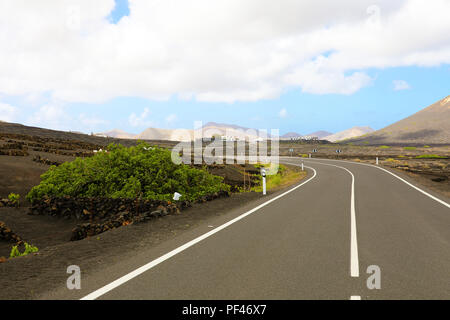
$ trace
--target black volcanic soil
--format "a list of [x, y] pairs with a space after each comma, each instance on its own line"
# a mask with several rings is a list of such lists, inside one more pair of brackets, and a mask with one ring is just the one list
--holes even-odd
[[[46, 216], [28, 216], [26, 195], [33, 186], [39, 184], [41, 176], [50, 166], [33, 160], [37, 155], [42, 159], [60, 163], [73, 160], [78, 153], [84, 156], [92, 156], [92, 150], [105, 146], [114, 141], [132, 146], [137, 141], [118, 139], [110, 139], [22, 126], [13, 124], [0, 123], [0, 150], [3, 154], [16, 153], [23, 156], [0, 155], [0, 198], [6, 198], [10, 192], [21, 194], [21, 204], [19, 208], [0, 208], [0, 221], [4, 221], [9, 228], [24, 240], [38, 247], [40, 252], [24, 257], [14, 258], [0, 264], [0, 299], [21, 299], [36, 298], [42, 293], [51, 289], [66, 278], [65, 270], [54, 273], [74, 261], [83, 261], [84, 270], [100, 267], [102, 262], [120, 259], [142, 245], [156, 245], [208, 220], [226, 213], [235, 208], [257, 201], [261, 196], [255, 193], [237, 193], [228, 198], [221, 198], [208, 202], [194, 205], [180, 214], [167, 216], [148, 222], [121, 227], [81, 241], [69, 242], [71, 231], [79, 221]], [[411, 158], [421, 154], [431, 154], [450, 155], [449, 147], [419, 148], [415, 150], [405, 150], [399, 147], [384, 148], [326, 144], [288, 144], [280, 143], [280, 155], [288, 155], [288, 148], [294, 147], [296, 155], [309, 153], [314, 148], [318, 148], [318, 157], [336, 158], [335, 149], [340, 147], [344, 152], [338, 157], [352, 160], [373, 161], [375, 156], [381, 157], [384, 165], [393, 167], [415, 176], [418, 182], [446, 194], [450, 189], [448, 179], [437, 182], [432, 180], [442, 176], [448, 177], [449, 159], [437, 159], [418, 161]], [[211, 166], [207, 169], [212, 173], [224, 177], [226, 182], [240, 188], [244, 187], [244, 175], [246, 187], [257, 182], [253, 176], [258, 171], [252, 166], [226, 165], [228, 166]], [[8, 257], [13, 243], [0, 240], [0, 257]], [[169, 148], [174, 142], [152, 142]], [[387, 160], [392, 158], [397, 161]]]
[[[80, 135], [36, 128], [28, 130], [24, 126], [13, 125], [8, 127], [7, 133], [1, 131], [5, 124], [0, 123], [0, 150], [4, 152], [0, 157], [0, 198], [6, 198], [11, 192], [20, 194], [20, 208], [0, 207], [0, 221], [25, 241], [39, 248], [39, 252], [28, 256], [9, 259], [4, 263], [2, 257], [7, 258], [14, 243], [0, 238], [0, 299], [30, 299], [50, 290], [66, 279], [66, 272], [59, 272], [62, 266], [67, 266], [70, 261], [82, 261], [86, 271], [99, 266], [100, 261], [119, 259], [136, 249], [137, 245], [145, 239], [145, 245], [155, 245], [176, 236], [186, 230], [204, 223], [210, 219], [224, 214], [233, 209], [260, 199], [262, 195], [252, 192], [232, 194], [230, 198], [220, 198], [204, 203], [197, 203], [188, 209], [182, 210], [180, 214], [170, 215], [146, 222], [128, 225], [79, 241], [70, 241], [72, 230], [80, 221], [73, 218], [67, 219], [59, 217], [28, 215], [30, 204], [24, 199], [32, 187], [39, 184], [41, 175], [50, 167], [44, 162], [60, 163], [73, 160], [78, 155], [91, 157], [92, 151], [110, 143], [110, 139], [89, 136], [85, 134], [80, 140]], [[252, 165], [214, 165], [207, 168], [209, 172], [221, 176], [236, 189], [254, 185], [259, 181], [252, 175], [259, 172]], [[34, 161], [38, 155], [41, 162]], [[19, 156], [4, 154], [22, 154]], [[128, 141], [127, 145], [136, 143]]]

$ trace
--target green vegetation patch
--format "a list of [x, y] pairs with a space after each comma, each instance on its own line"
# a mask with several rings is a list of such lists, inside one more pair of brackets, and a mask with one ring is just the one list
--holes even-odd
[[446, 159], [446, 157], [437, 155], [435, 154], [426, 154], [422, 155], [416, 156], [417, 159]]
[[414, 147], [405, 147], [402, 149], [407, 150], [415, 150], [418, 148]]
[[[267, 190], [271, 190], [271, 189], [285, 186], [289, 185], [298, 181], [306, 176], [306, 172], [299, 170], [294, 170], [290, 169], [283, 165], [279, 164], [278, 171], [274, 174], [266, 176], [266, 186]], [[252, 187], [251, 190], [255, 192], [262, 192], [262, 182], [260, 185]], [[260, 165], [255, 165], [255, 167], [260, 167]], [[267, 166], [265, 166], [267, 171]]]
[[38, 248], [29, 244], [25, 242], [24, 241], [25, 248], [24, 252], [21, 253], [18, 248], [18, 245], [13, 246], [11, 251], [10, 254], [10, 258], [14, 258], [16, 257], [28, 255], [29, 253], [33, 253], [38, 252]]
[[381, 149], [388, 149], [392, 147], [384, 145], [379, 147]]
[[171, 151], [160, 147], [152, 147], [146, 143], [141, 143], [137, 146], [128, 148], [121, 145], [110, 144], [107, 148], [108, 152], [98, 152], [95, 156], [87, 158], [78, 158], [71, 162], [64, 163], [57, 167], [53, 166], [41, 176], [41, 183], [30, 191], [26, 198], [31, 202], [46, 197], [61, 197], [65, 196], [80, 197], [129, 198], [138, 198], [170, 201], [175, 191], [183, 195], [182, 200], [194, 201], [206, 195], [213, 194], [220, 191], [229, 191], [230, 186], [224, 183], [222, 177], [215, 176], [207, 172], [205, 168], [197, 169], [184, 164], [175, 164], [171, 158]]
[[10, 203], [17, 207], [20, 205], [20, 196], [19, 194], [11, 193], [8, 196], [8, 201], [9, 199]]

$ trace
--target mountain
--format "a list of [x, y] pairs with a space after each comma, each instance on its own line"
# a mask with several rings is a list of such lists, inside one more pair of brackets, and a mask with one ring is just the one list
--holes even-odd
[[356, 139], [352, 139], [352, 142], [378, 145], [383, 144], [414, 144], [418, 145], [435, 144], [450, 144], [450, 96], [439, 101], [406, 118], [364, 137]]
[[[193, 130], [185, 130], [181, 129], [178, 131], [174, 129], [166, 129], [152, 128], [148, 128], [141, 133], [136, 136], [136, 139], [149, 140], [155, 140], [178, 141], [191, 141], [193, 134]], [[185, 137], [181, 137], [182, 133], [185, 133]], [[176, 133], [180, 132], [181, 134]]]
[[[212, 122], [207, 122], [202, 128], [194, 130], [190, 129], [167, 129], [149, 128], [144, 131], [135, 137], [135, 139], [160, 140], [177, 141], [191, 141], [198, 137], [209, 138], [216, 136], [224, 136], [230, 139], [237, 139], [242, 140], [244, 139], [257, 140], [260, 133], [263, 138], [263, 133], [256, 129], [251, 129], [239, 126]], [[268, 134], [269, 138], [270, 134]]]
[[224, 128], [222, 129], [230, 128], [235, 129], [248, 130], [249, 128], [244, 127], [236, 125], [220, 123], [213, 122], [209, 122], [202, 126], [204, 127], [201, 128], [207, 128], [211, 127]]
[[108, 137], [124, 139], [135, 139], [136, 135], [135, 134], [131, 134], [119, 129], [113, 129], [113, 130], [106, 132], [94, 134], [97, 136], [104, 137]]
[[355, 127], [336, 133], [322, 138], [323, 140], [327, 140], [331, 142], [335, 142], [361, 136], [375, 131], [370, 127], [366, 126], [367, 127]]
[[280, 138], [284, 139], [282, 138], [288, 138], [286, 139], [293, 138], [297, 138], [302, 137], [302, 135], [298, 133], [294, 132], [289, 132], [285, 134], [280, 137]]
[[307, 136], [313, 137], [317, 137], [317, 138], [321, 139], [327, 136], [329, 136], [333, 134], [332, 132], [325, 131], [321, 130], [323, 131], [318, 131], [308, 134]]
[[209, 122], [202, 127], [204, 136], [207, 137], [211, 137], [215, 135], [219, 135], [223, 136], [234, 137], [241, 139], [244, 139], [247, 135], [251, 139], [256, 139], [260, 136], [265, 138], [265, 136], [270, 137], [270, 129], [265, 133], [257, 129], [249, 128], [236, 125], [211, 122]]

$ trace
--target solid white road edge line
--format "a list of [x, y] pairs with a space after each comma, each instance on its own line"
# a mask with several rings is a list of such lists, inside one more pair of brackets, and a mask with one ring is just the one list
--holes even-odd
[[351, 229], [350, 250], [350, 273], [351, 277], [359, 277], [359, 259], [358, 255], [357, 232], [356, 218], [355, 207], [355, 178], [352, 172], [346, 168], [336, 165], [317, 162], [317, 164], [321, 164], [327, 166], [331, 166], [336, 167], [342, 169], [346, 171], [350, 174], [352, 178], [351, 191]]
[[237, 217], [218, 227], [202, 235], [175, 249], [129, 273], [114, 281], [91, 293], [80, 299], [81, 300], [94, 300], [112, 290], [163, 262], [183, 251], [233, 224], [258, 210], [288, 194], [304, 185], [316, 177], [317, 173], [315, 169], [310, 167], [306, 168], [312, 169], [314, 173], [312, 177], [302, 183], [256, 207]]
[[[450, 208], [450, 204], [432, 195], [407, 181], [393, 173], [388, 170], [381, 167], [369, 164], [350, 161], [344, 160], [326, 159], [316, 158], [308, 159], [309, 160], [324, 160], [342, 162], [361, 165], [372, 167], [379, 169], [386, 172], [400, 180], [406, 184], [413, 188], [432, 199], [436, 201], [449, 208]], [[297, 158], [300, 159], [302, 158]]]

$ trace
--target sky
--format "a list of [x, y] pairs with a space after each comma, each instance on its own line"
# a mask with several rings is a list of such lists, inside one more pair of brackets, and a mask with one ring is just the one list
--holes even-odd
[[193, 128], [194, 121], [229, 123], [257, 129], [279, 129], [281, 134], [294, 131], [304, 135], [319, 130], [337, 132], [355, 126], [369, 126], [380, 129], [412, 114], [450, 94], [450, 1], [446, 0], [343, 0], [338, 2], [333, 0], [298, 1], [290, 0], [127, 0], [45, 0], [30, 3], [26, 0], [4, 0], [0, 7], [0, 120], [66, 131], [102, 132], [117, 128], [132, 133], [139, 133], [149, 127], [166, 128]]

